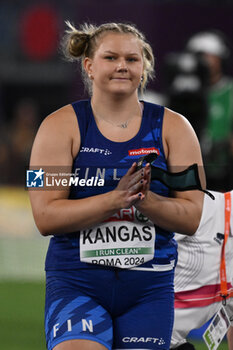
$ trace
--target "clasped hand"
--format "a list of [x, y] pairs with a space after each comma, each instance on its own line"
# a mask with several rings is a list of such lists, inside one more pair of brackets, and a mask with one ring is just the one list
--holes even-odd
[[125, 175], [121, 179], [118, 184], [118, 185], [114, 191], [118, 191], [120, 199], [120, 206], [123, 210], [123, 208], [129, 208], [134, 205], [138, 202], [144, 200], [146, 196], [150, 186], [151, 175], [150, 166], [148, 162], [144, 168], [137, 170], [137, 164], [138, 163], [134, 162]]

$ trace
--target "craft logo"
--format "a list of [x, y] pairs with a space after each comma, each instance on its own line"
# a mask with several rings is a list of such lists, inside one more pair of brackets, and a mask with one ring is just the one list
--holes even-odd
[[44, 176], [45, 172], [40, 168], [39, 170], [27, 170], [26, 177], [26, 183], [27, 187], [31, 188], [32, 187], [36, 188], [43, 187], [44, 187]]
[[163, 338], [147, 337], [127, 337], [127, 336], [121, 339], [125, 343], [152, 343], [156, 344], [160, 346], [165, 344], [165, 342]]
[[99, 153], [105, 156], [111, 155], [112, 153], [111, 151], [107, 149], [103, 149], [92, 147], [82, 147], [80, 150], [80, 154], [81, 152], [92, 153]]
[[158, 155], [160, 154], [158, 149], [154, 147], [149, 147], [151, 148], [144, 148], [129, 150], [128, 152], [129, 156], [144, 155], [146, 155], [152, 153], [156, 153]]

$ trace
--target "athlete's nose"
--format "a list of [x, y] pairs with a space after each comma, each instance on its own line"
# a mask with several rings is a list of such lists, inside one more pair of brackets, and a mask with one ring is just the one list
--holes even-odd
[[128, 70], [127, 64], [125, 60], [124, 59], [120, 59], [122, 60], [119, 60], [117, 67], [117, 71], [120, 72], [127, 72]]

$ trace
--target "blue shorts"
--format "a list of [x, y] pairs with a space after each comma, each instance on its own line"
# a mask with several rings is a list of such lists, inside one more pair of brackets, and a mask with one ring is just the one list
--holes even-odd
[[107, 267], [92, 267], [69, 271], [47, 271], [46, 284], [45, 327], [47, 346], [48, 350], [52, 350], [58, 343], [72, 339], [88, 339], [102, 344], [108, 349], [157, 349], [164, 350], [169, 348], [174, 316], [174, 289], [173, 284], [174, 270], [164, 272], [146, 271], [140, 271], [124, 270]]

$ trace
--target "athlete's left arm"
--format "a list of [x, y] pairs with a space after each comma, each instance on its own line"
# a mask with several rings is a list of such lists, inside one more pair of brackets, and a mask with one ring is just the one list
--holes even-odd
[[[192, 191], [176, 192], [175, 191], [172, 198], [163, 197], [148, 190], [145, 197], [141, 202], [136, 205], [138, 210], [151, 219], [156, 225], [168, 230], [190, 235], [194, 234], [199, 224], [201, 217], [204, 193], [197, 190]], [[169, 171], [174, 172], [182, 171], [193, 163], [197, 163], [199, 167], [199, 174], [203, 190], [205, 187], [205, 176], [199, 142], [193, 129], [188, 121], [183, 116], [165, 108], [163, 127], [163, 143]]]

